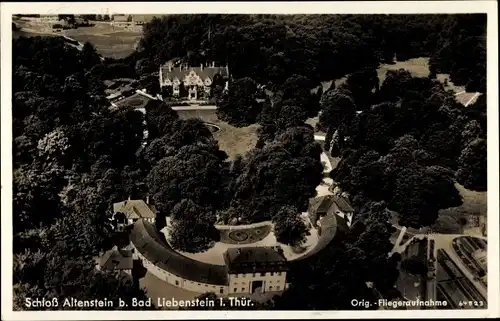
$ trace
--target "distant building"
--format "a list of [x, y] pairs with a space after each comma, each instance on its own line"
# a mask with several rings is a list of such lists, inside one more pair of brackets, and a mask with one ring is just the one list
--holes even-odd
[[314, 227], [320, 218], [328, 214], [335, 214], [337, 222], [339, 226], [343, 226], [347, 228], [351, 227], [354, 214], [354, 210], [349, 203], [347, 199], [341, 196], [337, 195], [324, 195], [326, 196], [317, 197], [311, 200], [308, 211], [311, 218], [311, 221]]
[[189, 100], [200, 100], [202, 96], [207, 97], [211, 91], [211, 87], [215, 77], [218, 75], [225, 81], [225, 89], [228, 89], [229, 71], [228, 66], [223, 67], [215, 66], [214, 62], [210, 65], [205, 66], [202, 64], [198, 67], [191, 67], [185, 64], [175, 67], [170, 62], [160, 67], [159, 75], [160, 87], [172, 87], [172, 95], [175, 97], [186, 98]]
[[143, 25], [150, 22], [155, 16], [156, 15], [132, 15], [132, 22], [137, 25]]
[[59, 15], [40, 15], [39, 19], [43, 20], [52, 21], [59, 21]]
[[124, 273], [128, 275], [132, 275], [133, 265], [133, 254], [132, 250], [118, 249], [116, 245], [110, 250], [106, 251], [98, 260], [97, 269], [101, 271]]
[[[113, 204], [113, 208], [114, 216], [117, 221], [118, 228], [120, 229], [132, 224], [138, 220], [143, 219], [151, 223], [155, 223], [156, 213], [156, 208], [152, 205], [148, 204], [148, 199], [145, 203], [143, 200], [127, 200], [117, 203]], [[120, 212], [123, 215], [119, 215]]]
[[112, 15], [112, 20], [115, 22], [121, 23], [128, 22], [128, 19], [129, 15], [122, 14]]
[[270, 247], [243, 247], [241, 248], [230, 248], [225, 252], [224, 257], [228, 270], [229, 280], [229, 293], [249, 293], [280, 292], [286, 289], [287, 260], [280, 251]]

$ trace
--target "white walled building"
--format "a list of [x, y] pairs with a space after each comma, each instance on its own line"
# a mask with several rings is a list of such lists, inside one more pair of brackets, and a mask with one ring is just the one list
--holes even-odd
[[[204, 93], [205, 96], [210, 94], [212, 86], [216, 76], [219, 75], [224, 80], [226, 90], [228, 87], [229, 71], [228, 66], [222, 67], [215, 66], [215, 63], [206, 66], [202, 64], [198, 67], [191, 67], [185, 64], [175, 67], [170, 63], [161, 66], [159, 72], [159, 77], [160, 87], [172, 87], [172, 96], [183, 98], [184, 94], [188, 100], [199, 100]], [[184, 88], [185, 94], [181, 90], [182, 86]]]
[[134, 255], [136, 259], [139, 259], [147, 270], [158, 278], [174, 286], [199, 293], [212, 292], [222, 295], [228, 295], [228, 275], [226, 266], [214, 265], [193, 260], [182, 255], [173, 250], [164, 239], [163, 235], [158, 232], [153, 224], [144, 220], [139, 220], [134, 223], [130, 236], [131, 244], [134, 249]]
[[113, 204], [113, 210], [115, 219], [118, 213], [123, 213], [125, 220], [124, 222], [118, 222], [119, 227], [123, 227], [132, 224], [138, 220], [143, 219], [151, 223], [155, 224], [156, 214], [156, 209], [153, 205], [149, 204], [149, 198], [145, 201], [141, 200], [128, 200], [120, 202]]
[[235, 248], [228, 249], [226, 253], [221, 253], [227, 261], [226, 265], [218, 265], [206, 263], [189, 258], [179, 253], [170, 247], [162, 234], [157, 231], [155, 226], [146, 220], [140, 219], [134, 223], [131, 233], [131, 244], [134, 250], [134, 258], [140, 260], [147, 270], [161, 280], [180, 288], [199, 293], [213, 292], [221, 296], [271, 292], [282, 292], [287, 286], [286, 280], [287, 262], [284, 256], [271, 247], [257, 247]]
[[224, 255], [229, 275], [229, 293], [241, 293], [250, 294], [255, 293], [278, 292], [285, 290], [286, 286], [287, 262], [285, 257], [280, 253], [274, 249], [269, 247], [245, 247], [241, 248], [229, 248]]

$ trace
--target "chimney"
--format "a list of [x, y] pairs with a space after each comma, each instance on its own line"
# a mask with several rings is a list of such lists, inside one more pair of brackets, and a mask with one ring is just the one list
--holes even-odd
[[212, 68], [216, 67], [215, 66], [215, 61], [213, 61], [212, 64]]
[[171, 72], [172, 70], [172, 65], [170, 62], [168, 65], [168, 71]]
[[204, 66], [202, 62], [200, 66], [201, 70], [203, 70]]
[[131, 199], [130, 195], [128, 198], [129, 202]]
[[183, 64], [180, 64], [179, 67], [179, 68], [181, 72], [183, 68]]
[[146, 198], [146, 204], [149, 204], [149, 194]]

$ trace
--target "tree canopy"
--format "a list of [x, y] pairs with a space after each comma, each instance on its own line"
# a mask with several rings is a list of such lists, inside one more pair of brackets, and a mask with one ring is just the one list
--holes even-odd
[[145, 293], [129, 280], [95, 269], [95, 257], [112, 246], [110, 237], [113, 233], [108, 223], [111, 214], [109, 210], [111, 203], [128, 198], [134, 187], [129, 178], [135, 173], [137, 164], [136, 153], [143, 138], [143, 117], [140, 112], [124, 110], [112, 112], [105, 103], [103, 88], [97, 85], [102, 79], [88, 72], [102, 63], [91, 45], [85, 44], [81, 52], [67, 45], [63, 39], [55, 37], [21, 37], [13, 40], [13, 190], [14, 252], [14, 308], [25, 310], [24, 297], [55, 297], [61, 300], [70, 297], [82, 300], [106, 298], [117, 303], [119, 298], [130, 301], [134, 298], [145, 298]]
[[[325, 149], [342, 158], [330, 176], [350, 198], [357, 212], [351, 227], [316, 255], [292, 262], [289, 274], [291, 287], [281, 296], [257, 308], [290, 309], [352, 309], [351, 298], [374, 300], [368, 281], [384, 294], [392, 289], [398, 275], [397, 256], [388, 256], [392, 231], [389, 209], [399, 214], [399, 224], [417, 228], [435, 224], [439, 210], [462, 204], [455, 181], [472, 190], [486, 191], [487, 183], [485, 15], [194, 15], [168, 15], [146, 23], [137, 51], [125, 59], [101, 58], [89, 42], [79, 51], [60, 37], [19, 37], [13, 41], [13, 205], [14, 237], [14, 306], [22, 310], [23, 298], [36, 296], [121, 299], [144, 298], [146, 293], [132, 282], [95, 269], [94, 258], [112, 246], [111, 204], [125, 199], [150, 197], [159, 211], [156, 222], [159, 230], [171, 219], [170, 242], [175, 249], [196, 253], [210, 248], [219, 239], [214, 223], [241, 224], [272, 220], [278, 242], [299, 247], [310, 233], [300, 214], [306, 209], [323, 177], [322, 148], [314, 139], [314, 128], [304, 123], [319, 114], [318, 129], [327, 133]], [[231, 160], [221, 149], [202, 119], [180, 119], [176, 112], [160, 100], [149, 101], [144, 114], [131, 108], [111, 109], [104, 93], [104, 80], [133, 77], [151, 94], [170, 95], [156, 82], [158, 66], [174, 59], [194, 65], [210, 61], [229, 66], [231, 74], [228, 91], [222, 89], [222, 79], [214, 79], [211, 94], [219, 107], [217, 116], [235, 126], [259, 125], [259, 140], [255, 148]], [[388, 71], [380, 85], [377, 73], [378, 64], [424, 56], [430, 57], [430, 77], [414, 77], [406, 70]], [[437, 73], [448, 73], [453, 84], [482, 93], [474, 104], [465, 108], [436, 78]], [[323, 93], [321, 82], [343, 78], [346, 82]], [[73, 15], [60, 15], [60, 20], [74, 21]]]

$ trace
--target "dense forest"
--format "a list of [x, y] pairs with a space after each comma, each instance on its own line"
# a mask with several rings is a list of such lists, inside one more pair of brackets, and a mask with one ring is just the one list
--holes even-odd
[[[486, 99], [484, 95], [466, 109], [435, 78], [436, 73], [449, 73], [452, 81], [472, 91], [485, 92], [485, 15], [344, 15], [175, 15], [154, 19], [146, 25], [138, 51], [124, 59], [100, 59], [92, 45], [86, 43], [82, 51], [66, 45], [63, 39], [52, 37], [20, 38], [13, 40], [13, 150], [14, 306], [22, 310], [24, 297], [59, 297], [126, 299], [146, 296], [137, 284], [94, 269], [93, 258], [113, 245], [111, 204], [125, 199], [151, 197], [160, 212], [159, 217], [171, 216], [174, 226], [171, 242], [175, 248], [195, 252], [211, 247], [217, 238], [213, 225], [216, 221], [232, 224], [274, 220], [278, 241], [295, 246], [303, 241], [307, 230], [297, 215], [306, 208], [323, 176], [320, 155], [324, 148], [342, 159], [331, 175], [340, 188], [349, 194], [357, 213], [352, 230], [316, 256], [292, 264], [290, 274], [292, 287], [281, 296], [258, 308], [295, 309], [351, 309], [350, 298], [371, 298], [365, 282], [371, 282], [383, 293], [390, 293], [397, 278], [397, 257], [386, 257], [391, 247], [390, 209], [399, 213], [401, 225], [417, 227], [432, 225], [440, 209], [461, 205], [462, 200], [454, 184], [458, 182], [471, 190], [486, 191]], [[149, 101], [145, 115], [132, 109], [110, 110], [104, 94], [103, 80], [124, 77], [136, 78], [144, 85], [159, 90], [154, 74], [160, 65], [177, 57], [193, 64], [214, 60], [219, 64], [228, 64], [232, 78], [229, 91], [217, 93], [218, 117], [238, 127], [259, 123], [259, 140], [255, 148], [231, 161], [219, 147], [210, 130], [198, 119], [180, 120], [176, 112], [160, 101]], [[404, 70], [389, 72], [380, 86], [376, 71], [379, 64], [421, 56], [430, 56], [431, 72], [428, 78], [415, 78]], [[324, 147], [313, 140], [315, 129], [304, 122], [320, 113], [318, 128], [328, 134]], [[343, 84], [325, 91], [310, 91], [322, 81], [347, 77]], [[149, 132], [146, 146], [142, 145], [144, 128]], [[158, 229], [166, 222], [157, 218]]]
[[141, 146], [143, 117], [141, 112], [126, 110], [110, 112], [103, 94], [95, 83], [98, 79], [88, 72], [92, 65], [101, 62], [94, 49], [89, 45], [81, 52], [66, 45], [63, 39], [51, 37], [21, 38], [13, 41], [13, 210], [14, 232], [14, 309], [25, 309], [24, 298], [58, 298], [60, 303], [65, 298], [74, 297], [81, 300], [107, 298], [116, 302], [119, 298], [129, 301], [133, 298], [145, 298], [145, 293], [132, 282], [95, 269], [94, 257], [104, 249], [110, 248], [112, 231], [109, 219], [110, 202], [125, 200], [135, 187], [135, 173], [138, 169], [135, 152]]
[[155, 19], [145, 26], [139, 52], [134, 59], [139, 60], [152, 71], [166, 61], [176, 58], [184, 59], [195, 65], [215, 60], [220, 65], [228, 64], [232, 75], [235, 79], [248, 77], [263, 85], [279, 85], [295, 74], [304, 76], [314, 83], [324, 80], [338, 79], [348, 74], [367, 68], [376, 68], [380, 62], [391, 63], [395, 59], [401, 61], [417, 57], [430, 57], [432, 73], [448, 73], [455, 84], [467, 86], [468, 91], [485, 91], [486, 81], [486, 14], [452, 15], [414, 15], [172, 15]]

